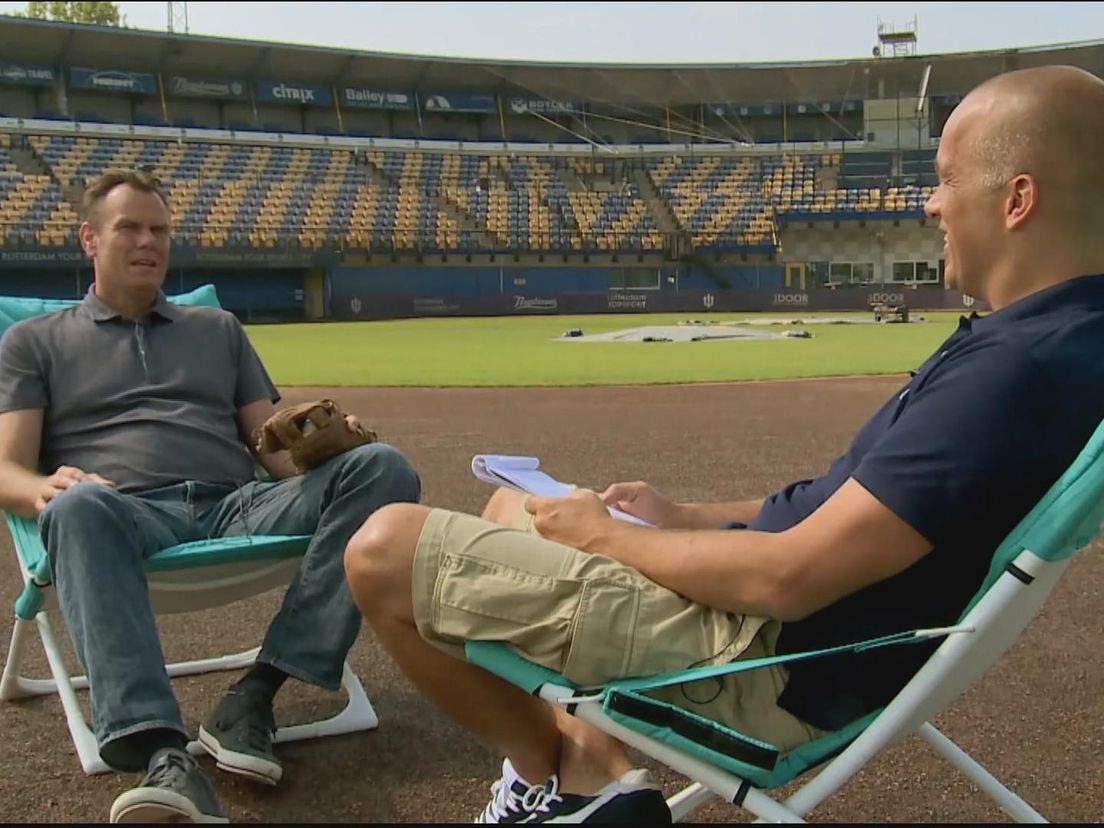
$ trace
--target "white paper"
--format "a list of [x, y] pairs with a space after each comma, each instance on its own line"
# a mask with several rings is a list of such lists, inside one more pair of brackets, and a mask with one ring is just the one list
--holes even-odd
[[[535, 457], [485, 454], [474, 456], [472, 460], [472, 471], [477, 478], [493, 485], [503, 486], [538, 496], [557, 497], [568, 497], [574, 488], [554, 479], [539, 468], [539, 459]], [[643, 526], [651, 526], [651, 524], [634, 516], [613, 508], [609, 508], [610, 514], [617, 519]]]

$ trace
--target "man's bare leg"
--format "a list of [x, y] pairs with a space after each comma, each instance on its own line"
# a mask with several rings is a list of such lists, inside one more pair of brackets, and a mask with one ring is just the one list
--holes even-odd
[[426, 642], [417, 631], [413, 611], [411, 575], [415, 550], [429, 508], [410, 504], [391, 504], [375, 512], [348, 544], [344, 561], [353, 599], [383, 645], [407, 677], [430, 701], [492, 748], [508, 756], [519, 776], [536, 785], [558, 772], [562, 791], [590, 795], [633, 767], [622, 745], [598, 730], [559, 711], [513, 685], [480, 668], [454, 658]]
[[[617, 778], [634, 767], [622, 743], [595, 727], [569, 714], [562, 708], [555, 707], [556, 719], [562, 738], [560, 777], [561, 787], [568, 792], [593, 793], [610, 781]], [[483, 519], [505, 526], [514, 526], [527, 495], [514, 489], [499, 488], [492, 495], [483, 511]]]
[[514, 519], [519, 514], [528, 495], [513, 489], [498, 488], [488, 500], [481, 516], [485, 520], [509, 527], [514, 525]]

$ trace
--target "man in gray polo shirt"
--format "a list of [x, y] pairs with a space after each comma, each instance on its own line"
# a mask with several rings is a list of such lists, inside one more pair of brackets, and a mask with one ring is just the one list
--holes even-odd
[[[234, 315], [218, 309], [169, 305], [161, 291], [168, 265], [171, 215], [155, 180], [143, 173], [107, 173], [85, 192], [81, 245], [93, 262], [95, 282], [81, 305], [13, 325], [0, 342], [0, 509], [38, 519], [59, 600], [80, 659], [89, 677], [94, 724], [103, 760], [116, 770], [148, 772], [141, 785], [115, 799], [112, 822], [180, 819], [225, 821], [209, 779], [185, 749], [188, 735], [169, 682], [141, 562], [153, 552], [181, 542], [249, 533], [314, 534], [300, 569], [268, 631], [255, 666], [229, 692], [200, 729], [200, 740], [224, 768], [275, 785], [283, 772], [272, 751], [272, 698], [288, 675], [332, 690], [339, 689], [344, 660], [359, 630], [360, 617], [345, 582], [343, 554], [350, 537], [371, 513], [389, 502], [418, 502], [420, 478], [397, 449], [378, 443], [354, 449], [298, 476], [285, 452], [253, 456], [249, 437], [273, 412], [278, 393]], [[276, 482], [255, 480], [258, 462]]]

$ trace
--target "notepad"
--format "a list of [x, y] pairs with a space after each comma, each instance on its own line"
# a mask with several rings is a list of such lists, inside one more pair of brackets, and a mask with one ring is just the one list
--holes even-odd
[[[540, 463], [538, 457], [484, 454], [473, 456], [472, 467], [473, 474], [482, 481], [539, 496], [554, 497], [568, 497], [575, 487], [558, 481], [540, 469]], [[610, 508], [610, 514], [617, 519], [643, 526], [651, 526], [651, 524], [636, 517], [616, 509]]]

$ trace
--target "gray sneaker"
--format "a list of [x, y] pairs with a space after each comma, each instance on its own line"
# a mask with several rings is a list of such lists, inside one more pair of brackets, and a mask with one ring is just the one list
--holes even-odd
[[271, 704], [257, 694], [245, 692], [233, 687], [199, 729], [198, 741], [216, 761], [220, 769], [245, 776], [253, 780], [275, 785], [282, 777], [282, 767], [272, 751], [275, 726]]
[[125, 792], [115, 799], [110, 812], [110, 823], [142, 823], [180, 821], [199, 823], [229, 823], [228, 819], [219, 807], [211, 781], [195, 759], [186, 752], [176, 748], [165, 748], [156, 752], [150, 761], [148, 773], [139, 787]]

